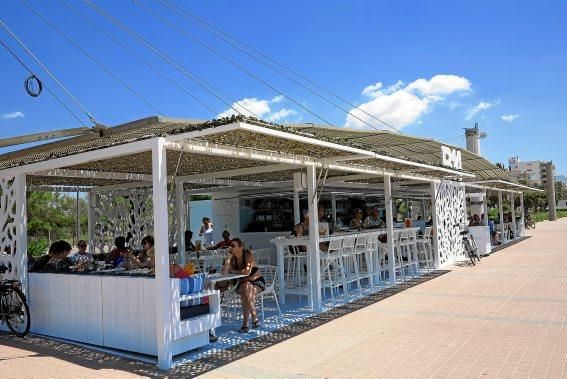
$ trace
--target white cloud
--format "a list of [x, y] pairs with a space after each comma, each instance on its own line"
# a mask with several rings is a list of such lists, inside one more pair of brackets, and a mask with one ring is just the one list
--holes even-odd
[[238, 114], [237, 110], [241, 113], [246, 116], [258, 117], [267, 121], [276, 122], [284, 120], [287, 116], [297, 115], [296, 111], [292, 109], [282, 108], [278, 110], [272, 109], [273, 104], [284, 102], [284, 96], [278, 95], [270, 100], [254, 98], [244, 98], [232, 104], [232, 108], [227, 109], [218, 115], [219, 118], [232, 116]]
[[283, 108], [279, 110], [270, 114], [266, 119], [268, 121], [273, 122], [277, 122], [289, 116], [296, 115], [298, 115], [296, 111], [292, 109]]
[[502, 115], [501, 118], [504, 121], [508, 122], [512, 122], [520, 116], [517, 114], [510, 114], [508, 115]]
[[425, 79], [419, 79], [409, 84], [406, 88], [408, 90], [416, 90], [427, 96], [439, 96], [448, 95], [457, 92], [465, 92], [471, 90], [471, 83], [468, 79], [454, 75], [436, 75], [429, 80]]
[[399, 81], [385, 88], [381, 82], [369, 85], [363, 89], [362, 94], [371, 98], [368, 102], [362, 104], [356, 108], [352, 109], [346, 119], [345, 126], [353, 128], [369, 128], [366, 123], [381, 129], [388, 129], [368, 114], [372, 115], [398, 128], [402, 128], [417, 121], [420, 116], [430, 111], [432, 104], [440, 101], [449, 95], [471, 91], [471, 82], [466, 78], [453, 75], [435, 75], [430, 80], [421, 78], [406, 85], [403, 81]]
[[494, 107], [494, 106], [499, 104], [500, 101], [498, 100], [494, 102], [490, 102], [482, 100], [476, 106], [472, 107], [469, 108], [465, 113], [465, 118], [466, 120], [470, 120], [480, 112]]
[[0, 118], [4, 119], [8, 119], [23, 118], [25, 117], [24, 113], [19, 111], [12, 111], [14, 112], [6, 113], [1, 115]]

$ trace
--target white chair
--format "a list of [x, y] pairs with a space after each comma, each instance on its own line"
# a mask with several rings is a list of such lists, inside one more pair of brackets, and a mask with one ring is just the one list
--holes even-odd
[[261, 318], [263, 323], [265, 319], [264, 302], [264, 298], [271, 295], [274, 299], [278, 312], [279, 316], [281, 316], [281, 311], [277, 297], [276, 291], [277, 275], [277, 270], [276, 266], [268, 265], [258, 265], [258, 268], [261, 274], [264, 278], [266, 285], [266, 289], [259, 294], [261, 305]]
[[361, 289], [360, 280], [358, 275], [358, 264], [355, 252], [355, 248], [356, 236], [348, 236], [343, 239], [342, 250], [341, 254], [343, 262], [344, 268], [345, 282], [347, 285], [356, 281], [359, 292]]
[[379, 232], [374, 232], [369, 235], [367, 243], [367, 248], [369, 256], [369, 260], [372, 268], [372, 285], [378, 284], [378, 285], [382, 286], [382, 278], [381, 271], [382, 263], [380, 255], [381, 244], [379, 243], [378, 238]]
[[418, 260], [420, 263], [423, 262], [427, 270], [428, 274], [429, 274], [434, 264], [433, 260], [432, 247], [432, 242], [431, 235], [432, 227], [426, 227], [422, 236], [417, 238], [416, 242], [418, 247]]
[[394, 241], [395, 257], [396, 261], [395, 266], [396, 271], [398, 271], [404, 282], [406, 278], [406, 270], [411, 264], [406, 260], [404, 258], [405, 253], [407, 254], [408, 233], [408, 229], [399, 229], [394, 231]]
[[343, 263], [342, 250], [342, 239], [332, 239], [330, 242], [328, 251], [320, 251], [321, 273], [321, 286], [324, 295], [325, 288], [329, 288], [333, 301], [335, 300], [334, 293], [334, 289], [338, 290], [340, 286], [343, 286], [343, 290], [348, 299], [348, 292], [346, 289], [346, 280], [345, 271]]
[[299, 247], [291, 245], [282, 247], [288, 252], [284, 255], [285, 273], [284, 283], [287, 289], [300, 289], [305, 287], [307, 283], [307, 273], [305, 268], [307, 264], [307, 253], [299, 251]]
[[420, 276], [420, 271], [418, 255], [417, 242], [417, 234], [420, 229], [415, 227], [408, 229], [408, 238], [407, 245], [408, 257], [412, 272], [414, 276]]
[[372, 273], [372, 266], [370, 258], [370, 253], [368, 247], [368, 234], [364, 233], [357, 236], [355, 244], [355, 254], [357, 262], [356, 269], [357, 267], [357, 273], [358, 281], [365, 278], [368, 280], [370, 285]]
[[271, 258], [272, 254], [272, 252], [271, 248], [265, 248], [263, 249], [258, 249], [253, 251], [254, 256], [256, 261], [258, 265], [270, 265]]

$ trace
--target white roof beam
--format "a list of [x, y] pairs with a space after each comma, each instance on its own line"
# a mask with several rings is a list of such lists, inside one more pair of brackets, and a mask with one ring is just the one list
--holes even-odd
[[245, 168], [237, 169], [198, 174], [192, 175], [180, 176], [175, 179], [179, 181], [184, 181], [194, 179], [215, 179], [231, 177], [238, 176], [242, 176], [258, 174], [262, 173], [284, 171], [294, 169], [302, 166], [290, 164], [274, 164], [270, 165], [264, 165]]
[[41, 171], [33, 173], [32, 175], [41, 176], [67, 177], [78, 178], [102, 179], [113, 180], [145, 181], [152, 181], [152, 174], [129, 173], [115, 172], [107, 172], [87, 170], [58, 169], [50, 169], [52, 170]]

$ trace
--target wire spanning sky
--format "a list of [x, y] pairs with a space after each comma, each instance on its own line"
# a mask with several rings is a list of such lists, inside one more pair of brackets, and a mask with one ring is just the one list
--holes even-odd
[[[519, 155], [522, 160], [554, 160], [559, 174], [567, 172], [567, 154], [563, 153], [563, 128], [567, 113], [567, 47], [566, 2], [557, 0], [537, 3], [522, 1], [433, 2], [429, 1], [246, 1], [224, 1], [188, 2], [177, 0], [89, 0], [139, 35], [185, 69], [185, 73], [158, 56], [81, 0], [62, 0], [94, 22], [99, 27], [131, 50], [126, 50], [63, 5], [60, 0], [25, 0], [28, 4], [111, 71], [133, 91], [117, 81], [18, 0], [7, 0], [0, 2], [0, 17], [101, 124], [112, 125], [156, 114], [155, 108], [166, 116], [207, 119], [239, 112], [280, 123], [310, 122], [358, 128], [400, 129], [405, 133], [445, 140], [456, 145], [463, 144], [463, 129], [477, 122], [489, 137], [482, 141], [482, 151], [488, 159], [505, 163], [510, 156]], [[28, 73], [0, 45], [0, 137], [4, 137], [79, 126], [79, 122], [46, 91], [36, 99], [26, 94], [22, 85]], [[173, 11], [175, 3], [296, 72], [289, 71], [268, 60], [280, 73], [252, 58], [255, 52], [244, 53]], [[89, 124], [89, 120], [6, 32], [0, 29], [0, 38]], [[152, 11], [182, 29], [183, 33], [159, 19]], [[197, 80], [191, 79], [186, 70], [196, 75]], [[149, 65], [141, 62], [135, 55], [143, 58]]]

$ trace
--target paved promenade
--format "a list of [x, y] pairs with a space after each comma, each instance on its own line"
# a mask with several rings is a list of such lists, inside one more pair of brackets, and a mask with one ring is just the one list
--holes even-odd
[[[567, 222], [565, 218], [553, 223], [538, 223], [532, 237], [482, 260], [476, 267], [456, 266], [448, 273], [280, 343], [206, 373], [205, 377], [535, 377], [567, 377]], [[4, 334], [0, 334], [0, 377], [122, 377], [135, 375], [150, 376], [158, 375], [159, 371], [149, 365], [39, 338], [33, 338], [26, 342], [17, 341]], [[191, 374], [180, 366], [172, 372], [173, 376]]]

